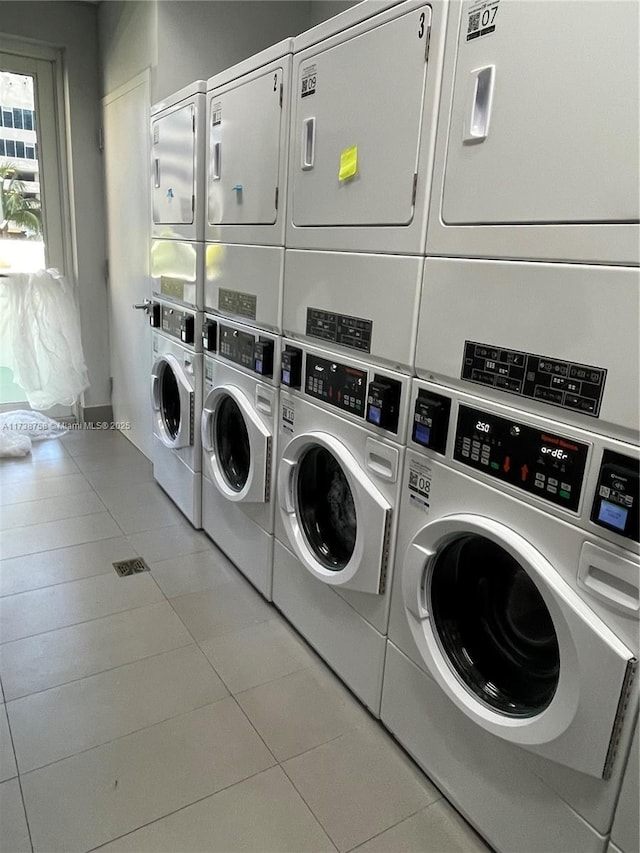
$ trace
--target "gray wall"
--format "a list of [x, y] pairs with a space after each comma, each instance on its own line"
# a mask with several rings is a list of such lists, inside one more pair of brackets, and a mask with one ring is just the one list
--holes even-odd
[[85, 406], [91, 406], [109, 403], [108, 359], [107, 297], [104, 278], [105, 234], [102, 158], [98, 146], [98, 134], [100, 118], [98, 56], [97, 11], [94, 5], [64, 0], [57, 2], [9, 2], [0, 2], [0, 30], [3, 36], [10, 35], [64, 49], [65, 86], [68, 102], [68, 150], [70, 163], [71, 203], [75, 228], [74, 270], [66, 271], [77, 278], [84, 348], [91, 386], [85, 393]]
[[308, 27], [312, 27], [334, 16], [356, 4], [359, 0], [321, 0], [309, 0], [310, 11]]

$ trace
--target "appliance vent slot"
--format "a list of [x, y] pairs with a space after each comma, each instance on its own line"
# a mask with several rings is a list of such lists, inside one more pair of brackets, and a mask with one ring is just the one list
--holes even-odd
[[622, 727], [629, 703], [631, 691], [631, 687], [635, 677], [638, 663], [637, 659], [634, 658], [628, 661], [620, 698], [617, 710], [608, 751], [603, 771], [603, 780], [611, 779], [612, 769], [616, 758]]
[[381, 562], [381, 569], [378, 593], [382, 595], [385, 591], [387, 579], [389, 560], [391, 530], [392, 514], [390, 510], [386, 512]]
[[265, 497], [265, 502], [269, 503], [271, 491], [272, 463], [272, 440], [270, 436], [267, 438], [266, 465]]

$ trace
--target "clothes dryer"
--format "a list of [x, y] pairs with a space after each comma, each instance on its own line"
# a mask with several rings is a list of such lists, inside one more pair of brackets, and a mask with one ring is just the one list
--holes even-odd
[[442, 65], [447, 4], [438, 0], [401, 2], [362, 2], [295, 38], [294, 45], [286, 247], [295, 248], [413, 254], [422, 254], [424, 249]]
[[201, 528], [201, 448], [199, 424], [202, 407], [202, 383], [203, 361], [201, 346], [200, 314], [168, 303], [152, 303], [150, 319], [155, 328], [152, 334], [152, 349], [151, 398], [153, 421], [153, 449], [152, 456], [154, 477], [195, 528]]
[[580, 853], [601, 851], [606, 847], [636, 718], [639, 599], [638, 516], [639, 447], [430, 383], [412, 380], [413, 425], [407, 448], [381, 713], [383, 722], [469, 821], [500, 853]]
[[415, 362], [416, 374], [517, 408], [636, 444], [640, 441], [638, 414], [640, 407], [640, 336], [638, 271], [630, 268], [591, 265], [535, 263], [437, 258], [426, 258]]
[[392, 559], [397, 521], [397, 503], [403, 463], [407, 397], [410, 380], [406, 375], [285, 339], [280, 406], [277, 487], [278, 509], [276, 514], [273, 583], [273, 602], [361, 700], [377, 716], [379, 712], [392, 572]]
[[638, 735], [638, 723], [636, 719], [635, 731], [628, 762], [611, 832], [611, 839], [606, 853], [635, 853], [640, 847], [640, 762], [639, 758], [640, 746]]
[[280, 338], [231, 321], [219, 322], [207, 314], [205, 330], [204, 397], [201, 425], [203, 456], [202, 501], [203, 505], [203, 528], [259, 591], [270, 601], [272, 592], [273, 540], [275, 495], [274, 476], [276, 463]]
[[204, 291], [204, 256], [206, 117], [206, 82], [198, 80], [151, 107], [151, 176], [152, 198], [152, 237], [150, 257], [150, 271], [154, 296], [202, 310]]
[[315, 251], [287, 249], [285, 256], [283, 326], [286, 336], [322, 346], [334, 352], [376, 362], [407, 373], [413, 373], [417, 327], [421, 293], [424, 259], [417, 256], [384, 255], [371, 253]]
[[[427, 255], [479, 257], [637, 265], [640, 258], [640, 162], [638, 147], [640, 116], [639, 40], [640, 8], [636, 2], [525, 3], [508, 0], [469, 1], [450, 4], [427, 241]], [[594, 62], [593, 45], [608, 46]]]
[[207, 95], [208, 146], [205, 287], [206, 310], [269, 330], [280, 332], [281, 327], [290, 99], [292, 39], [286, 39], [209, 79]]

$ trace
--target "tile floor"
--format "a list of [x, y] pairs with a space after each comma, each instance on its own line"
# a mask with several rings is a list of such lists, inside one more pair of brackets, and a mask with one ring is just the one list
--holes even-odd
[[[5, 853], [79, 851], [266, 851], [323, 851], [479, 853], [488, 849], [400, 749], [272, 607], [259, 596], [202, 532], [194, 531], [154, 482], [150, 463], [118, 432], [70, 432], [60, 440], [36, 443], [31, 457], [0, 462], [0, 848]], [[111, 562], [138, 555], [146, 558], [152, 572], [120, 579]]]

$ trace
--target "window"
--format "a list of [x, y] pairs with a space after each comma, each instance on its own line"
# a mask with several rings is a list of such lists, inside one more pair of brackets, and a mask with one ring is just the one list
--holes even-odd
[[20, 141], [16, 141], [16, 157], [24, 159], [25, 155], [25, 146], [24, 142]]
[[35, 159], [35, 151], [34, 146], [26, 145], [25, 148], [25, 157], [28, 159]]
[[4, 139], [0, 139], [0, 156], [6, 156], [5, 141]]
[[6, 140], [5, 144], [6, 152], [6, 157], [16, 157], [15, 144], [15, 140]]
[[23, 129], [23, 125], [22, 110], [21, 108], [13, 108], [13, 126], [18, 129]]
[[32, 110], [23, 110], [24, 124], [24, 129], [29, 130], [34, 130], [35, 124], [33, 119], [34, 115]]
[[3, 108], [2, 112], [3, 118], [3, 127], [13, 127], [13, 116], [12, 111], [7, 109]]

